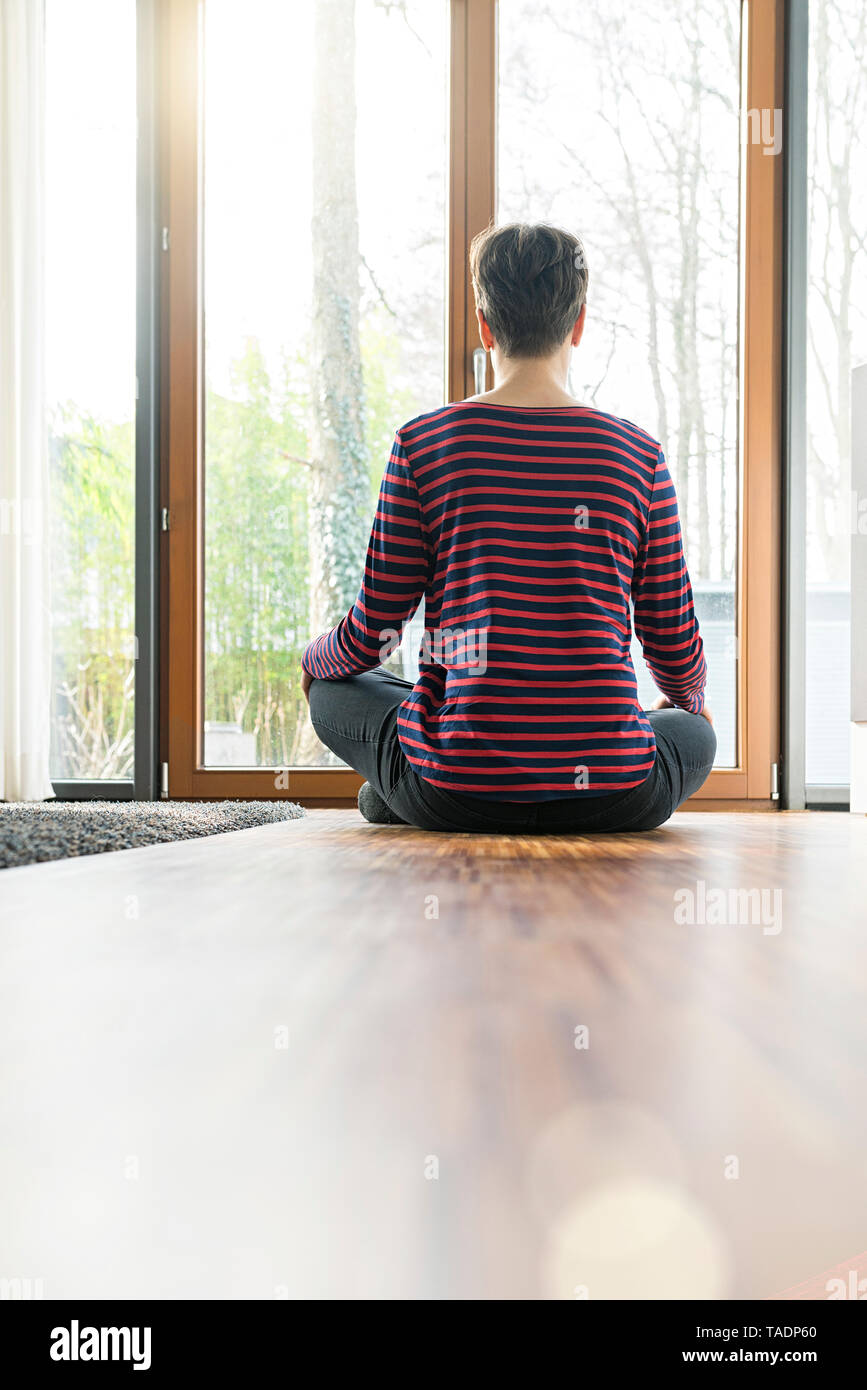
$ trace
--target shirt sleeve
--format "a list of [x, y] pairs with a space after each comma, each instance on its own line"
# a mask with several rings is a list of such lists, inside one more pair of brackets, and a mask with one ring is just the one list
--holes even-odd
[[633, 575], [632, 590], [635, 630], [641, 642], [646, 664], [658, 688], [676, 706], [693, 713], [700, 713], [704, 706], [706, 667], [703, 645], [695, 612], [692, 588], [685, 560], [675, 490], [664, 456], [660, 450], [655, 470], [648, 513], [648, 523]]
[[317, 679], [339, 679], [377, 667], [398, 645], [405, 624], [414, 614], [428, 582], [432, 553], [424, 523], [418, 489], [399, 431], [395, 439], [380, 489], [374, 522], [369, 540], [361, 588], [353, 606], [338, 625], [309, 644], [301, 657], [304, 670]]

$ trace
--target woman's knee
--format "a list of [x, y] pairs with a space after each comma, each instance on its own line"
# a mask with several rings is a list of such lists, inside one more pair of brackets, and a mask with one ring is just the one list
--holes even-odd
[[713, 726], [709, 720], [702, 715], [697, 715], [699, 728], [695, 731], [700, 747], [700, 762], [710, 770], [714, 763], [717, 750], [717, 737]]
[[315, 730], [321, 717], [329, 682], [315, 678], [311, 682], [308, 694], [308, 704], [310, 721]]
[[709, 771], [715, 760], [717, 745], [716, 734], [710, 721], [703, 716], [679, 709], [668, 709], [653, 713], [651, 723], [659, 741], [659, 736], [675, 750], [678, 761], [685, 768], [699, 769], [704, 766]]
[[717, 739], [713, 728], [709, 721], [702, 716], [691, 716], [696, 726], [691, 732], [691, 739], [683, 774], [683, 782], [679, 804], [699, 792], [707, 779], [714, 765], [717, 748]]
[[701, 788], [714, 765], [717, 743], [713, 727], [703, 716], [678, 709], [659, 711], [651, 720], [656, 738], [658, 755], [666, 771], [670, 790], [670, 813]]
[[315, 678], [311, 683], [308, 694], [308, 704], [310, 721], [315, 731], [322, 736], [320, 730], [338, 731], [348, 721], [351, 725], [354, 712], [352, 701], [353, 696], [349, 680], [328, 680]]

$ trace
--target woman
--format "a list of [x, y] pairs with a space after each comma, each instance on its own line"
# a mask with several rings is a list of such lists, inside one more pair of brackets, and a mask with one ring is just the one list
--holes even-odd
[[[566, 389], [570, 356], [583, 335], [588, 277], [582, 245], [575, 235], [544, 225], [491, 228], [474, 240], [470, 258], [482, 345], [491, 353], [495, 389], [415, 418], [398, 430], [382, 484], [359, 597], [342, 623], [307, 647], [302, 661], [313, 726], [322, 741], [366, 779], [358, 805], [368, 820], [442, 831], [541, 833], [654, 829], [705, 782], [717, 743], [704, 699], [706, 670], [670, 475], [658, 443], [630, 422], [579, 404]], [[424, 596], [426, 628], [418, 680], [412, 685], [379, 668]], [[630, 600], [648, 668], [663, 695], [649, 713], [641, 710], [630, 652]]]

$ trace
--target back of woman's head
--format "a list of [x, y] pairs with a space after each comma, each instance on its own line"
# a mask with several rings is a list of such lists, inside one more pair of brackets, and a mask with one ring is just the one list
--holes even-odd
[[508, 357], [541, 357], [550, 355], [566, 340], [585, 303], [589, 275], [583, 245], [578, 236], [546, 224], [514, 224], [487, 229], [474, 238], [470, 251], [470, 265], [477, 305], [484, 317], [501, 352]]

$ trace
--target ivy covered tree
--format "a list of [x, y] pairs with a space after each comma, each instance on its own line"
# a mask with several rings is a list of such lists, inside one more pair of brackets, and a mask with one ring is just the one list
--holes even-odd
[[369, 526], [369, 466], [364, 425], [365, 407], [359, 329], [360, 305], [360, 270], [356, 166], [355, 0], [316, 0], [314, 28], [313, 108], [312, 321], [310, 360], [311, 439], [310, 444], [310, 609], [312, 634], [330, 627], [346, 613], [357, 593]]

